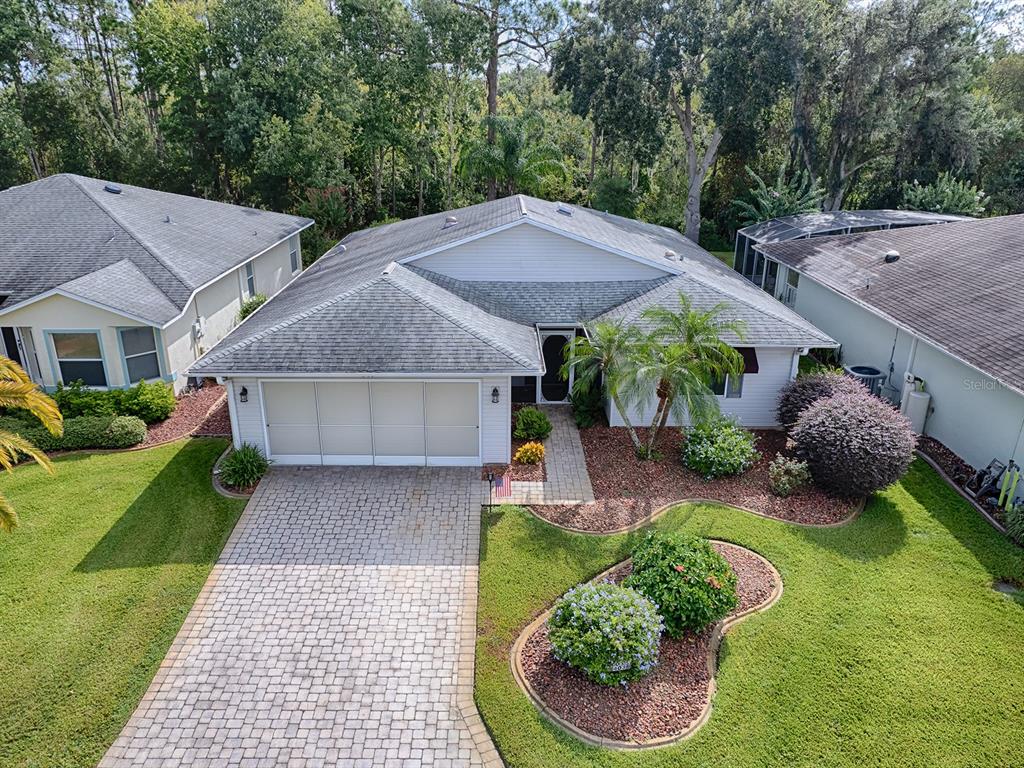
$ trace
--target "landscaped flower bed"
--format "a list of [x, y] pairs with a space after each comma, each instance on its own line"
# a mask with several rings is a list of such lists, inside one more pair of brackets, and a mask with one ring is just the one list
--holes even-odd
[[[718, 627], [711, 627], [699, 633], [687, 632], [680, 639], [662, 636], [659, 662], [647, 676], [626, 686], [607, 686], [592, 682], [581, 672], [554, 658], [545, 621], [528, 627], [529, 635], [512, 649], [518, 656], [518, 669], [536, 698], [555, 716], [592, 737], [635, 743], [660, 742], [684, 735], [698, 724], [710, 704], [713, 691], [714, 663], [719, 637]], [[777, 573], [766, 561], [742, 547], [722, 542], [713, 542], [713, 546], [729, 563], [737, 577], [738, 605], [725, 622], [764, 606], [777, 596], [780, 585]], [[631, 573], [631, 565], [627, 560], [600, 578], [616, 583], [623, 581]]]
[[773, 430], [756, 431], [761, 458], [747, 471], [741, 475], [705, 480], [682, 464], [680, 458], [684, 438], [678, 430], [667, 430], [657, 439], [661, 460], [643, 461], [635, 458], [626, 429], [597, 426], [580, 430], [589, 475], [596, 499], [595, 503], [569, 506], [549, 505], [532, 507], [533, 511], [545, 520], [573, 529], [597, 532], [614, 532], [639, 523], [672, 501], [689, 498], [709, 498], [749, 509], [764, 515], [800, 524], [823, 525], [837, 524], [848, 520], [859, 507], [859, 501], [833, 497], [810, 485], [801, 488], [786, 498], [777, 496], [770, 491], [768, 471], [771, 460], [785, 450], [786, 438], [784, 432]]
[[168, 419], [150, 425], [141, 446], [146, 447], [181, 438], [193, 434], [208, 436], [229, 436], [231, 432], [226, 400], [219, 402], [224, 398], [225, 390], [223, 386], [208, 382], [205, 386], [198, 390], [178, 396], [176, 407]]
[[[519, 482], [545, 482], [547, 478], [544, 458], [537, 463], [529, 464], [514, 461], [510, 464], [488, 464], [483, 466], [481, 477], [485, 481], [489, 473], [493, 473], [495, 477], [508, 476], [511, 480]], [[534, 440], [527, 438], [516, 438], [513, 433], [511, 437], [511, 456], [515, 456], [520, 447]], [[514, 431], [518, 412], [529, 405], [513, 404], [510, 422]]]

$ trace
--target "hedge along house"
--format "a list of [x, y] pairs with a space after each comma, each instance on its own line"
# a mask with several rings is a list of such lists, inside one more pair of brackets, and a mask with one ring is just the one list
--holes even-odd
[[901, 229], [758, 245], [756, 249], [768, 264], [798, 276], [793, 302], [796, 311], [838, 340], [843, 364], [872, 366], [887, 374], [881, 394], [896, 403], [909, 399], [911, 390], [922, 387], [930, 396], [922, 433], [938, 439], [976, 468], [986, 466], [991, 459], [1024, 461], [1024, 248], [1021, 244], [1024, 214]]
[[[746, 374], [719, 387], [722, 408], [752, 426], [774, 426], [777, 390], [795, 375], [800, 354], [815, 346], [836, 346], [827, 335], [753, 286], [674, 230], [535, 198], [513, 197], [369, 229], [350, 235], [191, 367], [195, 375], [216, 375], [227, 382], [235, 443], [252, 442], [278, 463], [475, 465], [509, 461], [512, 402], [567, 403], [573, 380], [559, 377], [565, 343], [599, 319], [636, 321], [643, 308], [660, 304], [677, 309], [681, 291], [701, 308], [723, 303], [728, 316], [744, 320], [750, 332], [744, 340], [732, 339], [747, 360]], [[620, 414], [610, 409], [611, 424], [622, 424]]]
[[62, 173], [0, 193], [0, 353], [22, 364], [34, 381], [48, 388], [78, 380], [99, 388], [124, 387], [142, 380], [171, 382], [177, 392], [185, 386], [187, 367], [235, 327], [241, 302], [258, 293], [273, 295], [300, 273], [302, 267], [300, 233], [312, 220]]

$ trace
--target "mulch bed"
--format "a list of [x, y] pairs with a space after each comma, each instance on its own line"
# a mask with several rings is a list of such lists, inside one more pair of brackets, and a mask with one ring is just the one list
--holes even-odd
[[[713, 676], [709, 659], [718, 649], [713, 645], [714, 627], [675, 640], [663, 635], [658, 664], [649, 675], [624, 687], [608, 687], [591, 682], [583, 674], [554, 658], [545, 624], [541, 624], [523, 646], [520, 655], [521, 668], [532, 689], [550, 710], [569, 723], [592, 735], [624, 742], [640, 743], [669, 738], [685, 733], [703, 713], [710, 702]], [[762, 606], [770, 600], [776, 588], [776, 575], [762, 560], [743, 548], [722, 542], [713, 542], [713, 546], [729, 562], [737, 576], [739, 604], [731, 616]], [[618, 583], [630, 573], [631, 565], [626, 561], [605, 578]]]
[[211, 412], [214, 407], [225, 394], [225, 387], [208, 382], [202, 389], [179, 396], [175, 410], [168, 419], [149, 426], [146, 437], [139, 447], [145, 447], [178, 439], [194, 434], [205, 436], [222, 436], [231, 434], [231, 429], [226, 400]]
[[684, 438], [678, 429], [665, 429], [659, 437], [657, 447], [663, 457], [659, 460], [641, 461], [636, 458], [627, 431], [623, 428], [597, 426], [579, 430], [588, 470], [596, 499], [595, 503], [570, 506], [549, 505], [532, 507], [535, 514], [558, 525], [598, 533], [610, 533], [641, 522], [656, 510], [679, 499], [707, 498], [746, 508], [765, 515], [794, 523], [820, 525], [836, 524], [847, 520], [856, 511], [858, 500], [833, 497], [812, 486], [806, 486], [787, 498], [781, 498], [771, 493], [768, 482], [768, 466], [777, 453], [786, 452], [786, 434], [778, 430], [757, 430], [757, 448], [763, 456], [751, 469], [739, 476], [706, 480], [684, 466], [680, 460]]
[[[539, 463], [531, 465], [514, 462], [510, 464], [487, 464], [482, 467], [481, 479], [486, 480], [489, 472], [493, 472], [496, 477], [505, 475], [507, 471], [511, 480], [521, 482], [543, 482], [547, 480], [545, 462], [543, 458]], [[518, 439], [513, 436], [511, 444], [511, 454], [513, 457], [521, 446], [530, 441]], [[511, 418], [511, 429], [515, 428], [516, 413], [522, 408], [527, 406], [523, 404], [513, 404]]]
[[943, 469], [947, 476], [954, 480], [961, 488], [974, 474], [974, 469], [951, 450], [935, 438], [926, 436], [919, 436], [917, 447]]

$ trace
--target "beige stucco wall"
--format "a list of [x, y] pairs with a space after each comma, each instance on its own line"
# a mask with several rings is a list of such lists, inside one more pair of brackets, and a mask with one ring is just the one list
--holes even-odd
[[[118, 328], [145, 325], [114, 312], [62, 296], [51, 296], [0, 317], [0, 325], [30, 330], [37, 351], [41, 384], [53, 388], [59, 379], [59, 373], [54, 370], [54, 353], [47, 331], [62, 330], [99, 330], [109, 387], [127, 386], [118, 338]], [[213, 283], [197, 292], [181, 316], [159, 333], [164, 348], [161, 366], [165, 377], [174, 376], [174, 389], [179, 392], [186, 383], [185, 371], [196, 359], [232, 330], [237, 323], [237, 314], [243, 298], [243, 266], [229, 272]], [[257, 291], [272, 297], [297, 275], [290, 271], [289, 242], [285, 240], [253, 261]], [[206, 333], [198, 342], [193, 338], [192, 325], [200, 314], [205, 317]]]

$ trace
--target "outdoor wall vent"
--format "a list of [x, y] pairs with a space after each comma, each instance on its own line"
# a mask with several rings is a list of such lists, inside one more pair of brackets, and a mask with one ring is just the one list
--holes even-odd
[[107, 192], [113, 194], [118, 195], [122, 193], [122, 189], [116, 184], [108, 183], [102, 188]]
[[442, 229], [446, 229], [457, 224], [458, 220], [454, 215], [446, 216], [444, 224]]
[[898, 251], [894, 250], [891, 250], [885, 253], [884, 262], [888, 264], [894, 263], [900, 259], [900, 255]]
[[560, 201], [557, 205], [557, 210], [559, 213], [570, 217], [574, 215], [574, 209], [569, 205]]

